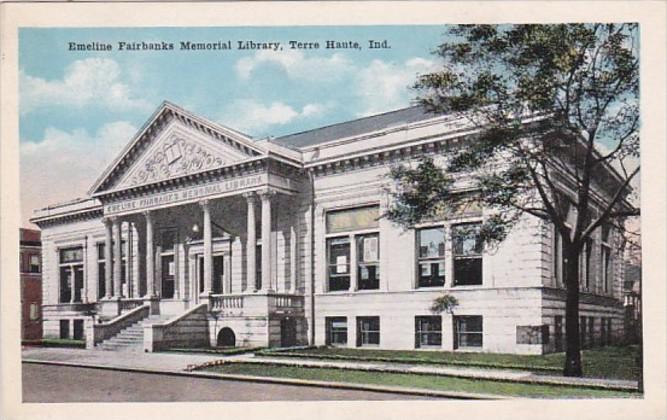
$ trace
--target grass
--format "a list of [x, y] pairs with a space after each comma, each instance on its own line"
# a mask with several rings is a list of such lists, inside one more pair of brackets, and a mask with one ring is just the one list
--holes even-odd
[[518, 397], [549, 398], [600, 398], [639, 397], [640, 393], [591, 389], [574, 387], [541, 385], [446, 377], [441, 376], [355, 371], [330, 368], [314, 368], [246, 363], [230, 363], [222, 365], [208, 367], [203, 369], [211, 372], [269, 377], [274, 377], [349, 383], [416, 388], [443, 391], [450, 391]]
[[188, 353], [199, 354], [211, 354], [228, 355], [232, 355], [259, 351], [263, 349], [262, 347], [212, 347], [208, 348], [171, 348], [164, 351], [167, 352]]
[[[520, 369], [552, 375], [560, 375], [564, 364], [565, 353], [555, 353], [544, 355], [524, 355], [485, 353], [469, 353], [436, 351], [357, 349], [350, 348], [318, 347], [296, 350], [274, 351], [262, 351], [258, 354], [276, 357], [298, 357], [358, 361], [377, 361], [401, 363], [411, 363], [464, 366], [491, 368], [499, 368]], [[620, 347], [614, 346], [601, 347], [582, 351], [582, 362], [585, 377], [634, 380], [638, 379], [640, 369], [635, 362], [639, 349], [637, 345]]]
[[85, 348], [85, 340], [63, 339], [40, 339], [38, 340], [25, 340], [21, 343], [25, 345], [30, 345], [46, 347], [58, 347], [81, 348]]

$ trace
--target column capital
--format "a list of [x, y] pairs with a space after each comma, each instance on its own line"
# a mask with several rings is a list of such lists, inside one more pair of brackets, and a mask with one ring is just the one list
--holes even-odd
[[106, 226], [110, 225], [112, 222], [112, 216], [104, 216], [101, 220], [102, 223]]
[[210, 204], [210, 200], [208, 199], [203, 199], [198, 202], [200, 206], [204, 209], [209, 209]]
[[142, 213], [146, 219], [152, 219], [152, 213], [154, 213], [150, 210], [146, 210], [142, 212]]
[[265, 188], [265, 189], [260, 190], [257, 192], [262, 201], [266, 201], [271, 199], [276, 193], [275, 191], [269, 188]]
[[253, 191], [249, 191], [251, 192], [246, 192], [241, 195], [249, 202], [255, 203], [257, 199], [257, 194]]
[[110, 221], [114, 224], [116, 224], [120, 221], [120, 217], [118, 216], [111, 216], [109, 217]]

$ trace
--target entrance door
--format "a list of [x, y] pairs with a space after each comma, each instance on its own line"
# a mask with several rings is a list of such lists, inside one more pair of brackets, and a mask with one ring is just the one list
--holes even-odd
[[286, 317], [281, 320], [281, 347], [291, 347], [297, 345], [296, 334], [296, 318]]
[[161, 270], [162, 276], [162, 298], [170, 299], [174, 297], [174, 284], [175, 272], [174, 255], [161, 256], [162, 262]]

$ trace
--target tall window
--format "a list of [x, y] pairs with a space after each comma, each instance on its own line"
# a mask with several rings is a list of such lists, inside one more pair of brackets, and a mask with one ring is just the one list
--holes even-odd
[[366, 235], [360, 235], [356, 236], [357, 240], [357, 272], [358, 286], [360, 290], [379, 289], [379, 234], [368, 234]]
[[418, 287], [426, 287], [443, 286], [445, 281], [444, 259], [445, 253], [444, 227], [434, 227], [432, 228], [426, 228], [417, 230], [416, 241], [417, 239], [418, 269]]
[[[161, 297], [167, 299], [174, 298], [175, 292], [175, 279], [176, 275], [175, 258], [175, 244], [177, 243], [178, 237], [177, 230], [172, 228], [161, 230], [160, 234], [161, 270]], [[124, 268], [122, 272], [126, 272]], [[125, 247], [122, 248], [124, 251]]]
[[610, 284], [613, 276], [612, 271], [611, 254], [610, 231], [610, 225], [604, 224], [601, 229], [601, 235], [600, 262], [602, 291], [607, 294], [610, 290]]
[[105, 258], [105, 243], [97, 243], [97, 255], [98, 283], [98, 298], [103, 298], [106, 294], [106, 271], [105, 267], [106, 263]]
[[329, 291], [349, 290], [350, 285], [350, 242], [348, 237], [341, 238], [331, 238], [327, 239], [328, 258], [328, 268]]
[[467, 223], [467, 224], [452, 225], [454, 278], [454, 285], [480, 285], [483, 283], [482, 272], [482, 243], [479, 237], [479, 231], [482, 223]]
[[367, 206], [358, 208], [330, 211], [326, 213], [327, 251], [327, 287], [329, 291], [350, 290], [352, 276], [356, 277], [358, 288], [364, 290], [379, 289], [380, 275], [379, 257], [380, 253], [378, 228], [379, 206]]
[[336, 346], [343, 346], [347, 345], [347, 317], [325, 317], [326, 331], [326, 344]]
[[[71, 247], [73, 248], [61, 249], [59, 252], [59, 275], [60, 291], [59, 295], [61, 304], [72, 301], [81, 301], [81, 289], [83, 286], [83, 247]], [[72, 300], [72, 293], [73, 289], [75, 294]]]
[[415, 348], [432, 347], [440, 347], [442, 343], [442, 321], [441, 316], [417, 316], [415, 319]]
[[357, 317], [357, 347], [370, 346], [376, 346], [380, 344], [380, 317]]
[[454, 316], [455, 339], [454, 348], [481, 348], [483, 345], [483, 320], [482, 316]]

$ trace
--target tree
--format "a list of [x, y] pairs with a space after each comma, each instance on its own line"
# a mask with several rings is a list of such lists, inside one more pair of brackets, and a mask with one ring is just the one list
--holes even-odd
[[[637, 24], [560, 24], [556, 25], [464, 25], [451, 28], [445, 41], [435, 52], [444, 63], [439, 71], [419, 76], [414, 86], [418, 93], [418, 102], [429, 112], [464, 117], [473, 132], [464, 146], [447, 146], [440, 150], [446, 163], [438, 165], [430, 155], [413, 164], [394, 167], [389, 175], [394, 181], [393, 200], [385, 216], [402, 226], [410, 226], [440, 214], [445, 209], [456, 209], [475, 202], [488, 210], [478, 235], [486, 245], [500, 243], [522, 217], [531, 216], [549, 223], [562, 238], [565, 267], [564, 280], [566, 292], [566, 339], [567, 347], [564, 375], [582, 376], [579, 335], [579, 256], [596, 229], [613, 227], [623, 229], [625, 218], [639, 215], [639, 209], [629, 203], [630, 183], [639, 174], [638, 33]], [[459, 181], [463, 173], [467, 177], [467, 192], [462, 194]]]

